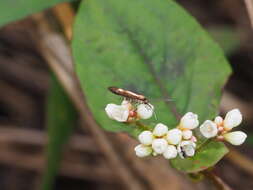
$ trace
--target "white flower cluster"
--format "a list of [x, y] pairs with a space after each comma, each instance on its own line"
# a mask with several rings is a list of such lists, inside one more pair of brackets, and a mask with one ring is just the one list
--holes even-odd
[[122, 105], [111, 104], [107, 104], [105, 110], [109, 118], [110, 118], [119, 122], [130, 122], [134, 120], [145, 119], [149, 119], [153, 114], [154, 108], [150, 103], [149, 105], [145, 104], [140, 104], [136, 106], [135, 106], [130, 102], [126, 100], [122, 100], [124, 101], [120, 104]]
[[135, 149], [136, 155], [139, 157], [144, 157], [148, 156], [152, 154], [154, 156], [162, 154], [166, 159], [171, 159], [176, 158], [178, 154], [181, 158], [190, 157], [194, 156], [195, 152], [196, 144], [197, 139], [193, 135], [192, 129], [197, 127], [199, 123], [197, 115], [190, 112], [183, 116], [178, 127], [173, 129], [169, 130], [167, 126], [159, 122], [155, 127], [152, 132], [150, 131], [144, 131], [139, 134], [138, 138], [141, 144], [136, 146]]
[[[171, 159], [176, 158], [178, 154], [181, 158], [190, 157], [194, 156], [196, 148], [196, 144], [197, 140], [193, 134], [192, 130], [198, 127], [199, 125], [198, 115], [191, 112], [187, 112], [181, 119], [179, 124], [176, 128], [169, 130], [167, 126], [159, 122], [152, 131], [146, 130], [139, 134], [138, 138], [141, 144], [137, 145], [135, 148], [136, 155], [139, 157], [145, 157], [151, 155], [155, 156], [158, 155], [163, 155], [167, 159]], [[245, 140], [247, 136], [244, 132], [240, 131], [230, 132], [233, 128], [239, 125], [242, 121], [242, 115], [238, 109], [233, 109], [226, 114], [225, 119], [219, 116], [218, 116], [213, 120], [215, 121], [207, 120], [201, 125], [199, 129], [202, 135], [206, 138], [213, 138], [220, 141], [227, 141], [234, 145], [241, 145]], [[119, 122], [133, 122], [142, 119], [147, 119], [153, 116], [154, 108], [151, 104], [133, 104], [125, 99], [120, 105], [112, 104], [108, 104], [105, 109], [108, 117]]]
[[230, 143], [234, 145], [241, 145], [245, 140], [247, 136], [244, 132], [240, 131], [229, 132], [233, 129], [233, 128], [238, 126], [242, 121], [242, 115], [238, 109], [233, 109], [227, 113], [224, 120], [223, 119], [222, 117], [218, 116], [213, 120], [215, 121], [207, 120], [200, 126], [200, 131], [203, 136], [207, 138], [214, 138], [214, 137], [218, 140], [223, 141], [225, 140]]

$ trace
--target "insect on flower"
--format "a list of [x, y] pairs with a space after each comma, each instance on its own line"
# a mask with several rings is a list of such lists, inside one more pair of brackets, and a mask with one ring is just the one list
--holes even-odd
[[[148, 108], [152, 110], [154, 110], [154, 108], [150, 103], [149, 101], [144, 95], [138, 94], [134, 92], [120, 88], [116, 87], [108, 87], [108, 91], [109, 90], [113, 93], [120, 96], [124, 97], [127, 101], [139, 104], [142, 104], [147, 105]], [[157, 119], [155, 112], [154, 111], [155, 117]]]
[[152, 107], [149, 102], [147, 98], [143, 95], [135, 93], [131, 91], [122, 89], [123, 88], [113, 87], [108, 87], [108, 88], [111, 92], [115, 94], [123, 97], [127, 100], [135, 103], [145, 104], [149, 106], [151, 109]]

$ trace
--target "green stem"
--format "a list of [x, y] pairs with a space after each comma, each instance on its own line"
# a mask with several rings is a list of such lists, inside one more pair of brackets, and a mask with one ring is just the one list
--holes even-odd
[[142, 130], [149, 130], [150, 132], [151, 128], [138, 121], [135, 122], [135, 123], [138, 128]]

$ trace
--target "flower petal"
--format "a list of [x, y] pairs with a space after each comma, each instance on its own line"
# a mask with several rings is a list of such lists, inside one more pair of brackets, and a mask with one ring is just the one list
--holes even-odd
[[155, 127], [153, 131], [153, 135], [158, 136], [156, 137], [160, 137], [166, 135], [166, 134], [168, 131], [168, 127], [165, 125], [161, 123], [158, 123]]
[[166, 149], [168, 145], [168, 142], [164, 139], [155, 139], [154, 141], [153, 139], [152, 146], [152, 147], [155, 152], [155, 153], [160, 154], [162, 154]]
[[177, 148], [179, 155], [181, 158], [190, 157], [194, 156], [195, 152], [196, 144], [194, 142], [190, 141], [182, 141], [178, 146]]
[[237, 131], [233, 132], [227, 133], [223, 135], [226, 141], [227, 141], [233, 145], [241, 145], [246, 140], [247, 136], [244, 132], [240, 131]]
[[223, 121], [223, 118], [221, 116], [217, 116], [217, 118], [216, 116], [214, 121], [217, 125], [221, 125]]
[[180, 127], [183, 129], [192, 129], [196, 128], [199, 124], [198, 117], [198, 115], [191, 112], [189, 112], [185, 114], [181, 119], [180, 123]]
[[224, 127], [226, 130], [230, 130], [235, 127], [239, 125], [242, 121], [242, 115], [240, 111], [238, 110], [240, 109], [234, 109], [230, 111], [226, 114], [224, 121]]
[[191, 139], [191, 138], [193, 134], [191, 130], [184, 130], [182, 133], [183, 139], [187, 139], [185, 140]]
[[182, 131], [178, 129], [171, 129], [173, 130], [169, 130], [167, 133], [167, 134], [166, 138], [169, 144], [177, 145], [181, 140], [182, 138]]
[[166, 159], [171, 159], [176, 158], [177, 154], [177, 150], [175, 146], [173, 145], [168, 145], [168, 146], [164, 152], [163, 155]]
[[107, 113], [108, 117], [114, 120], [121, 122], [126, 122], [128, 118], [129, 114], [129, 111], [126, 106], [119, 105], [113, 104], [108, 104], [105, 109], [106, 113]]
[[218, 133], [218, 129], [216, 123], [213, 122], [209, 120], [206, 120], [200, 127], [200, 131], [203, 136], [207, 138], [211, 138], [216, 136]]
[[141, 145], [137, 145], [134, 150], [135, 150], [136, 156], [140, 157], [144, 157], [149, 156], [152, 152], [152, 148], [151, 147], [140, 144]]
[[141, 143], [145, 145], [151, 145], [153, 140], [153, 135], [151, 131], [143, 131], [138, 137], [138, 138], [140, 142]]
[[148, 104], [141, 104], [137, 106], [137, 112], [138, 116], [142, 119], [150, 119], [148, 118], [152, 117], [154, 109], [154, 107], [150, 104], [146, 105]]

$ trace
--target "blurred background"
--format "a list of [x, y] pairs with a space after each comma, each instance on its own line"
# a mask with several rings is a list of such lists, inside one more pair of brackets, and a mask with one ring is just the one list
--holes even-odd
[[[67, 67], [71, 60], [70, 41], [72, 32], [71, 28], [78, 3], [74, 4], [65, 3], [17, 22], [8, 25], [0, 29], [0, 184], [1, 190], [32, 190], [39, 189], [46, 163], [46, 147], [48, 140], [46, 131], [47, 125], [47, 99], [51, 82], [51, 69], [57, 73], [59, 64]], [[197, 183], [185, 175], [168, 167], [166, 161], [157, 159], [149, 159], [140, 162], [133, 154], [133, 148], [136, 142], [124, 134], [111, 134], [100, 130], [94, 131], [88, 129], [89, 123], [80, 122], [78, 118], [74, 133], [64, 151], [60, 169], [54, 186], [54, 190], [109, 189], [153, 189], [157, 190], [170, 189], [174, 190], [185, 189], [214, 189], [206, 180]], [[253, 189], [253, 109], [253, 32], [244, 2], [239, 0], [211, 0], [207, 1], [195, 0], [177, 0], [181, 5], [191, 13], [220, 45], [223, 49], [233, 69], [233, 73], [225, 86], [220, 108], [221, 115], [233, 108], [239, 108], [243, 114], [244, 120], [240, 128], [248, 134], [247, 142], [238, 148], [232, 147], [230, 153], [217, 164], [215, 171], [222, 179], [234, 189], [249, 190]], [[112, 150], [106, 146], [94, 146], [100, 142], [104, 142], [117, 152], [120, 165], [116, 167], [111, 165], [113, 159], [108, 156]], [[63, 72], [59, 70], [58, 74], [62, 76], [61, 80], [67, 80]], [[129, 179], [127, 183], [124, 179]]]

